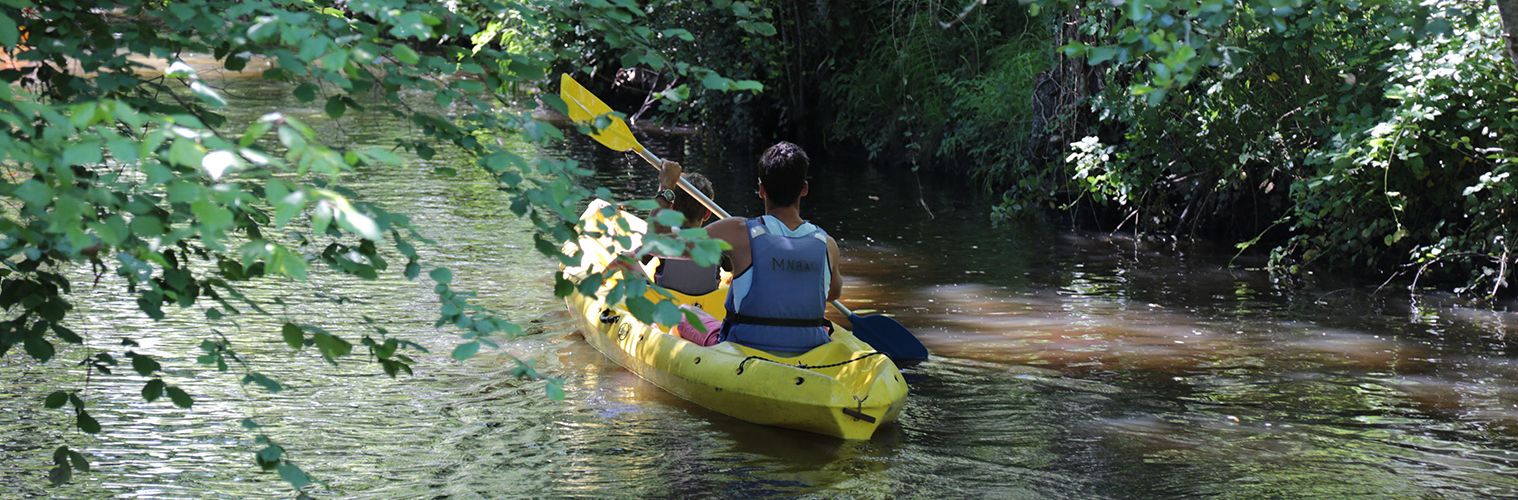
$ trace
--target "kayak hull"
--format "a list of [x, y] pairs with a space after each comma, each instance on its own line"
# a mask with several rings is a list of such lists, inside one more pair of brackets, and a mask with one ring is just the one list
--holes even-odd
[[[830, 342], [800, 355], [781, 355], [726, 342], [707, 347], [683, 339], [670, 328], [642, 322], [620, 307], [607, 307], [603, 299], [573, 293], [564, 300], [587, 342], [614, 362], [672, 394], [728, 416], [758, 424], [789, 428], [847, 439], [869, 439], [881, 425], [897, 420], [908, 391], [900, 372], [890, 359], [836, 325]], [[613, 236], [603, 235], [600, 239], [585, 237], [580, 247], [586, 252], [581, 266], [564, 269], [566, 276], [573, 281], [607, 266], [612, 260], [606, 249]], [[619, 228], [621, 224], [607, 219], [623, 218], [630, 233], [641, 234], [643, 221], [622, 212], [606, 217], [605, 202], [596, 200], [580, 221], [588, 227]], [[671, 292], [677, 302], [698, 307], [721, 319], [725, 287], [709, 295], [692, 296]], [[658, 297], [650, 290], [649, 299]]]

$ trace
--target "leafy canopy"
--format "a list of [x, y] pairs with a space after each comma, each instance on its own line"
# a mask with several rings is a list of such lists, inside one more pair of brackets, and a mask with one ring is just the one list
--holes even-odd
[[[169, 2], [102, 2], [0, 0], [0, 44], [13, 63], [0, 71], [11, 84], [0, 91], [0, 310], [0, 357], [17, 348], [37, 362], [46, 363], [85, 340], [69, 328], [71, 269], [87, 264], [97, 275], [116, 274], [145, 316], [161, 320], [168, 308], [198, 308], [210, 322], [241, 314], [270, 314], [238, 289], [251, 279], [303, 280], [321, 268], [365, 279], [396, 270], [415, 281], [426, 267], [440, 303], [437, 324], [455, 327], [464, 339], [452, 355], [461, 361], [523, 329], [495, 312], [469, 302], [470, 293], [455, 289], [449, 269], [422, 263], [415, 246], [428, 243], [404, 216], [358, 198], [342, 181], [358, 167], [405, 168], [398, 149], [429, 160], [442, 148], [454, 148], [490, 174], [513, 199], [512, 212], [535, 223], [537, 250], [570, 265], [578, 262], [576, 218], [591, 193], [578, 180], [589, 172], [572, 161], [523, 157], [502, 147], [498, 139], [513, 133], [538, 142], [562, 139], [561, 131], [538, 121], [511, 99], [543, 83], [551, 68], [578, 60], [578, 53], [533, 43], [536, 34], [565, 31], [593, 34], [630, 62], [676, 67], [658, 57], [660, 37], [690, 38], [684, 30], [646, 27], [647, 11], [632, 1], [465, 2], [461, 7], [401, 0], [354, 0], [330, 6], [299, 0], [189, 0]], [[261, 78], [284, 83], [293, 97], [339, 119], [351, 109], [379, 110], [413, 125], [419, 133], [387, 149], [326, 143], [308, 123], [274, 109], [252, 123], [232, 123], [224, 116], [228, 102], [211, 80], [182, 60], [190, 54], [207, 54], [228, 71], [261, 71]], [[276, 333], [293, 350], [309, 349], [331, 363], [362, 351], [391, 376], [411, 372], [413, 343], [390, 336], [382, 327], [359, 335], [328, 331], [318, 324], [290, 320]], [[92, 374], [140, 377], [143, 401], [189, 408], [197, 402], [152, 357], [135, 352], [136, 342], [128, 338], [114, 349], [95, 351], [80, 364]], [[203, 342], [198, 360], [273, 393], [283, 388], [239, 355], [233, 339], [217, 334]], [[260, 434], [255, 463], [303, 491], [315, 481], [295, 461], [290, 450]], [[46, 396], [44, 407], [72, 411], [79, 431], [101, 433], [101, 424], [90, 415], [85, 388], [64, 387]], [[671, 321], [669, 304], [648, 299], [618, 279], [609, 291], [643, 321]], [[671, 254], [694, 249], [706, 260], [720, 248], [700, 231], [649, 240]], [[49, 479], [60, 484], [90, 467], [84, 454], [64, 444], [56, 449]], [[678, 71], [696, 75], [717, 90], [757, 90], [702, 67], [680, 63]], [[598, 286], [572, 286], [560, 275], [557, 293], [599, 293]], [[549, 380], [548, 394], [563, 397], [557, 380]], [[392, 263], [383, 257], [391, 249], [405, 261]], [[418, 95], [440, 106], [413, 106]], [[256, 433], [260, 424], [246, 419], [243, 427]], [[520, 375], [539, 376], [521, 363]], [[127, 363], [133, 373], [113, 373]]]

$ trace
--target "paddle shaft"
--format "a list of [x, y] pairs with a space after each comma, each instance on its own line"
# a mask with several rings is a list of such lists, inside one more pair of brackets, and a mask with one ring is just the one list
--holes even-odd
[[[704, 206], [721, 218], [731, 217], [730, 213], [725, 210], [713, 200], [708, 197], [693, 186], [682, 176], [679, 180], [679, 186], [686, 192], [695, 198]], [[657, 169], [662, 170], [663, 160], [640, 144], [637, 144], [632, 150]], [[841, 313], [848, 317], [854, 316], [853, 312], [837, 299], [828, 302]]]

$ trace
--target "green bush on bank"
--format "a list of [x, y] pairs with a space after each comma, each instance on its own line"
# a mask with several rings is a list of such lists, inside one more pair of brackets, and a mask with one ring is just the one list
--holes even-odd
[[1416, 275], [1428, 271], [1459, 284], [1459, 291], [1493, 296], [1512, 280], [1514, 219], [1518, 206], [1512, 175], [1518, 156], [1518, 75], [1504, 53], [1497, 10], [1486, 2], [1328, 2], [1284, 1], [1226, 3], [1213, 1], [1132, 2], [1120, 9], [1105, 3], [1066, 2], [1090, 37], [1063, 49], [1097, 67], [1107, 86], [1089, 100], [1088, 138], [1074, 142], [1061, 162], [1057, 185], [1010, 190], [1007, 205], [1034, 206], [1056, 201], [1070, 207], [1088, 203], [1107, 208], [1112, 224], [1131, 215], [1147, 231], [1169, 234], [1219, 234], [1242, 242], [1240, 248], [1271, 245], [1271, 268], [1290, 276], [1310, 268], [1375, 268]]

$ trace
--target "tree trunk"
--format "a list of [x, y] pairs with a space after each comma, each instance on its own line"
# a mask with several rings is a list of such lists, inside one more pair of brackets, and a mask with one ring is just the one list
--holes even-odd
[[1496, 0], [1497, 5], [1503, 27], [1504, 36], [1509, 56], [1515, 66], [1518, 66], [1518, 0]]

